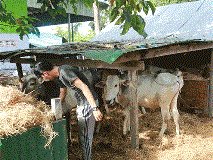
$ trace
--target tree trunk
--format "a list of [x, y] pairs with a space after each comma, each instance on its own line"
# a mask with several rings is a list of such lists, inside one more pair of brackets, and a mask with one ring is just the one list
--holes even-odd
[[99, 9], [98, 4], [95, 3], [97, 2], [93, 3], [94, 18], [94, 22], [95, 30], [96, 35], [100, 33], [100, 28], [99, 13]]

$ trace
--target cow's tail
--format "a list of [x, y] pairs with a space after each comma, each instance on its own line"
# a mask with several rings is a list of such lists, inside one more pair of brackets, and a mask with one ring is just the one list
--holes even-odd
[[[177, 82], [178, 86], [179, 84], [178, 89], [176, 93], [172, 99], [171, 103], [172, 102], [174, 102], [174, 101], [177, 95], [178, 97], [179, 93], [180, 95], [181, 89], [183, 86], [183, 82], [184, 84], [183, 79], [181, 76], [178, 76], [179, 80]], [[170, 111], [173, 109], [171, 105], [170, 106]]]
[[183, 77], [182, 75], [178, 75], [180, 76], [176, 76], [179, 78], [177, 82], [179, 85], [178, 93], [180, 93], [182, 88], [184, 84]]

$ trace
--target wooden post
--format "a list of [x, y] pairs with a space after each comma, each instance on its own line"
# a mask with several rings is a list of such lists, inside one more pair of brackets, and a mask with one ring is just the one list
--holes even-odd
[[139, 149], [139, 133], [138, 128], [139, 130], [138, 117], [138, 109], [137, 92], [137, 74], [135, 69], [134, 71], [130, 71], [129, 70], [128, 75], [130, 82], [129, 86], [130, 86], [130, 104], [130, 124], [131, 132], [130, 130], [131, 136], [131, 142], [132, 148], [137, 149]]
[[51, 109], [55, 116], [56, 120], [62, 119], [62, 108], [61, 99], [59, 98], [54, 98], [52, 99], [51, 100]]
[[23, 73], [21, 64], [20, 63], [16, 63], [17, 71], [18, 71], [19, 81], [22, 82], [21, 79], [23, 77]]
[[211, 49], [211, 59], [210, 72], [210, 76], [209, 89], [208, 98], [208, 102], [209, 116], [212, 117], [213, 117], [213, 49]]

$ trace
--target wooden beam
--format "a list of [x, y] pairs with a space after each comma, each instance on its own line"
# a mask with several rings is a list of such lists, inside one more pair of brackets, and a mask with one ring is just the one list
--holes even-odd
[[54, 64], [61, 65], [63, 64], [67, 64], [73, 66], [81, 67], [96, 68], [100, 68], [117, 69], [129, 70], [142, 69], [140, 70], [144, 69], [144, 62], [135, 61], [124, 63], [114, 64], [110, 64], [102, 61], [92, 60], [87, 60], [89, 59], [83, 60], [73, 60], [65, 59], [61, 60], [55, 59], [51, 59], [53, 60], [49, 60]]
[[11, 60], [10, 58], [10, 63], [15, 63], [26, 64], [30, 64], [35, 62], [36, 61], [32, 58], [12, 58]]
[[128, 72], [128, 76], [130, 81], [129, 87], [130, 86], [130, 104], [130, 120], [131, 136], [131, 142], [132, 148], [137, 149], [139, 149], [139, 128], [138, 113], [138, 109], [137, 92], [137, 75], [136, 70], [133, 70]]
[[[47, 59], [54, 64], [59, 65], [67, 64], [73, 66], [80, 67], [97, 68], [101, 68], [116, 69], [129, 70], [133, 70], [137, 69], [140, 70], [144, 70], [145, 66], [143, 61], [134, 61], [122, 63], [116, 64], [111, 64], [101, 61], [94, 60], [90, 60], [86, 59], [87, 60], [69, 59]], [[24, 58], [20, 58], [22, 59], [15, 59], [11, 60], [11, 63], [31, 63], [35, 62], [34, 59]]]
[[210, 76], [209, 89], [208, 98], [208, 102], [209, 116], [212, 117], [213, 117], [213, 49], [211, 49], [211, 59], [210, 72]]
[[144, 58], [145, 59], [157, 57], [169, 55], [173, 54], [189, 52], [200, 50], [209, 49], [209, 48], [213, 48], [213, 43], [211, 42], [194, 42], [192, 43], [175, 44], [172, 45], [164, 46], [157, 48], [151, 48], [145, 51], [146, 52], [147, 52]]
[[116, 61], [113, 62], [113, 64], [122, 63], [130, 61], [135, 61], [143, 59], [142, 58], [141, 49], [140, 51], [138, 50], [136, 51], [125, 53], [119, 57]]

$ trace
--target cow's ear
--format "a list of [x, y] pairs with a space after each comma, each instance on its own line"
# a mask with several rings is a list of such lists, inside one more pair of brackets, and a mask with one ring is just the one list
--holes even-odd
[[96, 82], [95, 87], [100, 88], [104, 88], [105, 84], [104, 85], [104, 81], [101, 81], [97, 83]]

